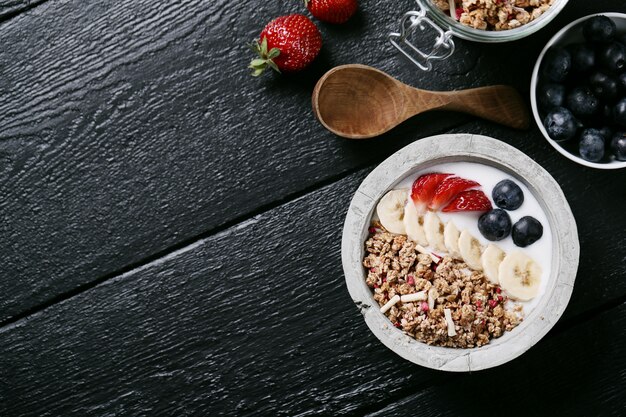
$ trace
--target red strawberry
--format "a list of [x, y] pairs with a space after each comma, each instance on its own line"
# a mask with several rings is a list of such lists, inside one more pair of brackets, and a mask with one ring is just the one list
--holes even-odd
[[412, 185], [411, 197], [414, 202], [417, 209], [420, 214], [425, 212], [427, 208], [434, 196], [436, 190], [440, 183], [442, 183], [446, 178], [451, 176], [453, 174], [439, 173], [428, 173], [430, 174], [425, 174], [417, 178]]
[[492, 209], [491, 203], [487, 196], [480, 190], [470, 190], [468, 191], [464, 191], [458, 194], [448, 205], [443, 208], [442, 212], [476, 211], [488, 211]]
[[276, 18], [267, 24], [260, 35], [260, 40], [255, 40], [252, 44], [252, 48], [260, 57], [251, 61], [249, 68], [254, 69], [252, 76], [260, 76], [268, 66], [280, 73], [281, 71], [288, 72], [294, 72], [302, 70], [310, 64], [318, 54], [322, 45], [321, 35], [315, 24], [306, 16], [298, 14], [295, 14]]
[[474, 181], [458, 177], [448, 177], [438, 186], [434, 194], [434, 196], [429, 206], [430, 209], [438, 210], [451, 200], [455, 196], [459, 193], [473, 187], [480, 186], [480, 184]]
[[344, 23], [357, 11], [357, 0], [305, 0], [305, 4], [306, 6], [313, 16], [323, 21], [331, 23]]

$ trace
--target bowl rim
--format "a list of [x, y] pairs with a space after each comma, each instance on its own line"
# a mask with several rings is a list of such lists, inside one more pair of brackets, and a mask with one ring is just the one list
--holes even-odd
[[[493, 138], [469, 134], [445, 134], [422, 139], [403, 148], [385, 160], [366, 177], [355, 193], [346, 216], [342, 238], [342, 263], [347, 287], [353, 301], [363, 315], [368, 327], [381, 342], [397, 354], [412, 362], [429, 368], [447, 371], [466, 372], [490, 368], [507, 362], [521, 355], [543, 337], [556, 323], [564, 311], [570, 299], [577, 271], [580, 251], [577, 228], [571, 209], [559, 185], [549, 173], [525, 154], [513, 147]], [[491, 165], [508, 173], [526, 185], [542, 206], [551, 225], [553, 242], [552, 267], [549, 282], [537, 305], [515, 329], [479, 348], [464, 349], [433, 346], [418, 341], [391, 325], [388, 319], [380, 310], [365, 282], [365, 272], [362, 262], [369, 223], [377, 203], [384, 194], [403, 179], [419, 170], [441, 163], [454, 161], [478, 162]]]
[[538, 85], [539, 69], [546, 52], [563, 38], [568, 31], [582, 22], [596, 16], [606, 16], [610, 18], [617, 18], [626, 20], [626, 14], [617, 12], [608, 12], [604, 13], [595, 13], [580, 18], [570, 23], [557, 32], [547, 43], [539, 55], [534, 67], [531, 79], [530, 90], [530, 99], [532, 111], [535, 121], [545, 139], [561, 154], [567, 158], [581, 165], [598, 169], [617, 169], [626, 168], [626, 161], [614, 161], [607, 163], [600, 163], [587, 161], [581, 157], [569, 152], [550, 137], [544, 127], [541, 118], [539, 114], [536, 96], [536, 92]]

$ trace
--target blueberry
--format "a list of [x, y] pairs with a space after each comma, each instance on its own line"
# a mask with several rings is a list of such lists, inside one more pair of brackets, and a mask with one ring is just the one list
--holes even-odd
[[585, 87], [576, 87], [570, 91], [566, 98], [566, 104], [567, 106], [575, 116], [584, 118], [592, 116], [598, 112], [600, 108], [600, 103], [589, 88]]
[[598, 162], [604, 157], [605, 147], [605, 138], [599, 130], [595, 129], [586, 129], [581, 133], [579, 145], [579, 152], [581, 157], [587, 161]]
[[626, 47], [622, 44], [618, 42], [612, 42], [599, 49], [598, 56], [598, 60], [601, 67], [611, 73], [618, 73], [624, 71], [626, 68]]
[[578, 43], [568, 46], [567, 49], [571, 56], [572, 66], [571, 71], [575, 73], [585, 73], [593, 68], [595, 64], [595, 54], [594, 50], [590, 45], [582, 43]]
[[543, 72], [551, 81], [559, 83], [566, 80], [571, 68], [572, 63], [570, 53], [562, 48], [551, 48], [546, 54], [543, 61]]
[[512, 234], [513, 242], [520, 247], [526, 247], [538, 241], [543, 236], [543, 227], [539, 221], [533, 217], [529, 216], [525, 216], [513, 225]]
[[524, 195], [522, 190], [515, 182], [505, 179], [496, 184], [492, 192], [492, 197], [496, 205], [501, 208], [508, 210], [515, 210], [519, 208], [524, 201]]
[[494, 209], [482, 215], [481, 216], [478, 221], [478, 229], [485, 238], [491, 241], [498, 241], [503, 239], [510, 235], [512, 225], [510, 217], [507, 212], [501, 209]]
[[617, 160], [626, 161], [626, 132], [617, 132], [613, 137], [611, 143], [611, 148]]
[[618, 94], [618, 82], [616, 78], [607, 75], [602, 72], [598, 71], [594, 71], [589, 78], [589, 82], [593, 93], [596, 97], [604, 101], [612, 101], [616, 99]]
[[626, 127], [626, 97], [618, 101], [613, 108], [613, 119], [616, 124]]
[[548, 111], [555, 107], [559, 107], [562, 106], [565, 100], [565, 87], [560, 84], [544, 84], [539, 88], [538, 95], [538, 100], [540, 105], [543, 110]]
[[612, 20], [605, 16], [595, 16], [586, 21], [583, 26], [583, 34], [586, 40], [593, 42], [599, 42], [603, 43], [611, 41], [614, 38], [616, 30], [616, 25]]
[[546, 116], [544, 120], [544, 125], [549, 136], [556, 141], [566, 141], [572, 139], [576, 134], [579, 124], [578, 120], [574, 116], [568, 109], [561, 107], [557, 107]]

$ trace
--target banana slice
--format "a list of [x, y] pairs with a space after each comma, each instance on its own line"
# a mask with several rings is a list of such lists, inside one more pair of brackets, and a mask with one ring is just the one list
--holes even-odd
[[436, 250], [442, 251], [446, 251], [446, 247], [444, 243], [444, 226], [440, 219], [438, 215], [431, 211], [430, 211], [425, 214], [424, 219], [424, 230], [426, 238], [430, 246]]
[[452, 221], [448, 221], [444, 229], [444, 244], [450, 256], [457, 259], [462, 259], [459, 248], [458, 242], [460, 235], [459, 231]]
[[408, 199], [404, 212], [404, 224], [407, 236], [411, 240], [423, 246], [428, 246], [428, 242], [424, 231], [423, 222], [423, 217], [418, 215], [415, 205], [411, 199]]
[[472, 269], [480, 271], [483, 269], [481, 259], [482, 248], [480, 242], [475, 238], [465, 229], [460, 235], [458, 243], [460, 253], [464, 262]]
[[377, 214], [383, 227], [389, 232], [397, 234], [405, 234], [406, 232], [404, 224], [404, 213], [408, 195], [408, 189], [398, 189], [390, 191], [382, 197], [377, 206]]
[[532, 299], [538, 294], [542, 271], [541, 267], [532, 258], [520, 251], [516, 251], [506, 255], [499, 267], [499, 281], [501, 286], [511, 297], [522, 301], [526, 301]]
[[489, 244], [483, 253], [481, 257], [481, 261], [483, 268], [483, 274], [491, 283], [495, 284], [499, 284], [499, 267], [501, 263], [506, 255], [499, 247], [493, 244]]

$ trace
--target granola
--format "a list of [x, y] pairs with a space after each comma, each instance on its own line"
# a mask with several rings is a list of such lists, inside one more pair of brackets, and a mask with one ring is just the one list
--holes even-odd
[[[550, 8], [555, 0], [454, 0], [455, 10], [453, 13], [458, 21], [465, 25], [476, 29], [487, 30], [494, 30], [498, 31], [516, 28], [535, 20], [541, 16]], [[446, 0], [431, 0], [435, 6], [449, 14], [450, 2]]]
[[485, 345], [493, 338], [499, 337], [506, 331], [510, 331], [522, 321], [522, 306], [511, 301], [501, 294], [500, 287], [489, 282], [481, 272], [473, 270], [464, 263], [447, 256], [440, 259], [425, 253], [420, 253], [420, 247], [403, 235], [398, 235], [387, 232], [378, 223], [374, 223], [365, 244], [366, 254], [362, 263], [367, 270], [366, 283], [373, 291], [374, 297], [391, 323], [419, 341], [432, 345], [460, 348], [470, 348]]

